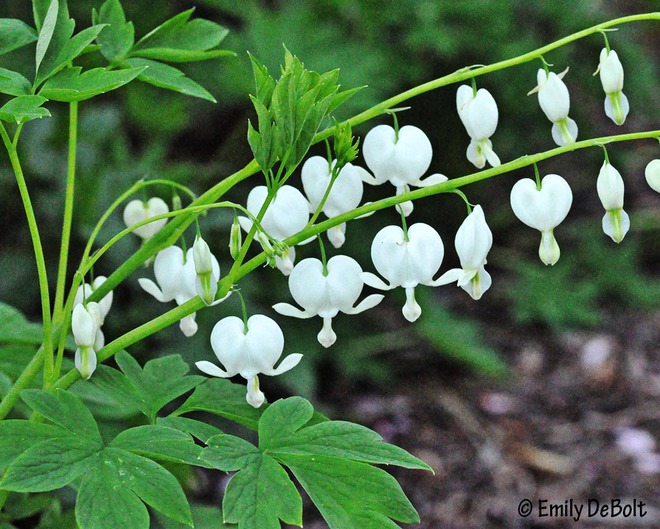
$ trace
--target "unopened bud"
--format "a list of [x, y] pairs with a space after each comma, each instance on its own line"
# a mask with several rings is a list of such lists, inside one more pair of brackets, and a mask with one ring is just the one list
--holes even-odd
[[241, 229], [240, 224], [237, 217], [235, 217], [231, 228], [229, 245], [230, 253], [231, 257], [236, 260], [239, 254], [242, 243], [242, 233]]

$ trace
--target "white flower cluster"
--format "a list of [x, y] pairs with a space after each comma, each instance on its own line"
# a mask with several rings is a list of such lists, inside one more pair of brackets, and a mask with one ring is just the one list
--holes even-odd
[[[436, 287], [454, 283], [478, 301], [492, 285], [491, 275], [484, 269], [494, 239], [481, 205], [468, 206], [468, 214], [455, 235], [454, 244], [460, 266], [438, 275], [446, 251], [440, 235], [432, 226], [419, 222], [407, 226], [406, 218], [414, 212], [410, 200], [396, 206], [402, 215], [402, 225], [383, 226], [371, 243], [371, 261], [379, 275], [364, 271], [356, 260], [343, 254], [327, 259], [322, 245], [322, 260], [309, 257], [295, 264], [296, 248], [287, 246], [286, 240], [306, 229], [321, 212], [331, 219], [360, 207], [365, 183], [376, 185], [390, 182], [399, 196], [412, 188], [441, 184], [449, 179], [440, 173], [427, 174], [432, 162], [433, 148], [425, 132], [410, 124], [399, 128], [395, 118], [395, 127], [379, 125], [370, 130], [364, 139], [362, 153], [368, 170], [348, 162], [338, 169], [337, 161], [315, 156], [307, 159], [300, 170], [303, 193], [292, 185], [256, 186], [248, 195], [246, 209], [250, 216], [235, 218], [230, 237], [230, 254], [235, 260], [242, 246], [241, 228], [255, 239], [270, 259], [287, 278], [291, 297], [301, 308], [288, 303], [277, 303], [272, 308], [281, 315], [299, 318], [321, 317], [323, 324], [317, 340], [326, 348], [338, 340], [331, 323], [338, 313], [356, 314], [377, 306], [385, 296], [374, 293], [359, 301], [365, 285], [385, 292], [401, 286], [407, 297], [401, 313], [411, 323], [419, 318], [422, 310], [415, 298], [415, 288], [421, 285]], [[214, 326], [210, 340], [213, 351], [224, 369], [208, 361], [196, 361], [197, 368], [211, 376], [228, 377], [239, 375], [247, 380], [247, 403], [258, 408], [265, 400], [257, 375], [279, 375], [298, 365], [303, 355], [291, 354], [275, 367], [284, 350], [284, 336], [278, 324], [268, 316], [257, 314], [249, 318], [225, 317]], [[188, 252], [174, 245], [157, 253], [153, 264], [155, 280], [140, 278], [139, 285], [160, 302], [174, 301], [179, 305], [199, 296], [207, 306], [217, 304], [220, 265], [200, 235]], [[553, 231], [567, 216], [574, 199], [568, 182], [556, 173], [535, 179], [521, 179], [511, 188], [510, 205], [517, 219], [542, 233], [538, 256], [545, 265], [555, 265], [561, 253]], [[457, 88], [456, 110], [470, 138], [466, 158], [477, 168], [502, 164], [491, 143], [500, 117], [495, 99], [486, 89], [465, 85]], [[106, 278], [100, 278], [79, 288], [72, 317], [72, 328], [77, 347], [75, 363], [84, 378], [89, 378], [96, 367], [96, 352], [104, 343], [101, 327], [112, 302], [112, 292], [97, 303], [84, 301]], [[563, 79], [567, 70], [558, 75], [540, 68], [535, 89], [541, 109], [552, 123], [552, 137], [559, 146], [577, 141], [577, 123], [569, 117], [570, 97]], [[630, 228], [630, 220], [623, 208], [624, 183], [620, 173], [609, 163], [607, 152], [595, 186], [605, 212], [602, 222], [603, 231], [619, 244]], [[602, 50], [598, 71], [606, 95], [605, 112], [617, 125], [623, 123], [629, 111], [628, 101], [623, 92], [623, 69], [615, 51]], [[141, 223], [133, 231], [146, 242], [167, 224], [168, 207], [159, 197], [143, 202], [135, 199], [125, 207], [124, 220], [128, 227]], [[654, 160], [646, 167], [646, 179], [651, 187], [660, 193], [660, 160]], [[334, 248], [340, 249], [346, 240], [346, 224], [341, 222], [326, 233]], [[180, 328], [186, 337], [197, 332], [194, 312], [180, 320]]]

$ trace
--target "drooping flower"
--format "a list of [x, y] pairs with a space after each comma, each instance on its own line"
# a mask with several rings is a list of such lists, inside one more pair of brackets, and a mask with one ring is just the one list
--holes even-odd
[[193, 248], [193, 258], [197, 275], [195, 283], [195, 288], [196, 292], [207, 306], [213, 304], [218, 289], [219, 271], [219, 266], [217, 261], [210, 251], [208, 245], [201, 236], [196, 238]]
[[[123, 213], [123, 220], [128, 228], [140, 222], [159, 215], [165, 214], [169, 212], [169, 208], [163, 200], [157, 197], [152, 197], [146, 202], [139, 200], [130, 201], [126, 206]], [[165, 226], [167, 219], [160, 219], [136, 228], [133, 232], [145, 241], [149, 240]]]
[[[157, 284], [146, 278], [139, 278], [139, 284], [144, 290], [161, 302], [169, 302], [173, 300], [180, 305], [198, 295], [196, 285], [198, 277], [195, 267], [193, 248], [189, 249], [184, 257], [182, 249], [176, 246], [170, 246], [157, 254], [154, 263], [154, 274], [156, 278]], [[192, 336], [197, 332], [196, 313], [192, 313], [180, 320], [180, 328], [184, 335], [188, 337]], [[211, 275], [216, 277], [220, 275], [219, 265], [216, 258], [211, 254]], [[214, 303], [220, 303], [220, 299]]]
[[609, 163], [605, 162], [600, 170], [597, 182], [597, 190], [599, 198], [606, 212], [602, 220], [603, 231], [617, 243], [621, 242], [630, 228], [630, 222], [628, 214], [623, 210], [624, 196], [624, 183], [620, 173]]
[[[440, 174], [434, 174], [424, 179], [421, 178], [429, 168], [432, 157], [432, 147], [430, 141], [424, 132], [415, 126], [407, 125], [402, 127], [397, 131], [389, 125], [378, 125], [369, 131], [364, 140], [362, 151], [366, 164], [373, 174], [373, 178], [362, 178], [365, 182], [375, 185], [381, 184], [388, 181], [397, 188], [397, 196], [409, 190], [410, 186], [422, 187], [436, 184], [447, 181], [447, 177]], [[406, 216], [412, 212], [412, 202], [407, 202], [399, 205]]]
[[553, 123], [552, 130], [552, 135], [553, 139], [557, 145], [561, 146], [573, 143], [577, 140], [578, 128], [576, 122], [568, 117], [570, 106], [570, 98], [568, 90], [565, 84], [562, 80], [568, 69], [558, 75], [553, 72], [547, 72], [543, 69], [539, 69], [537, 73], [537, 87], [529, 93], [538, 92], [538, 98], [539, 104], [549, 120]]
[[435, 229], [425, 223], [416, 223], [408, 228], [407, 235], [401, 227], [393, 225], [383, 228], [376, 234], [371, 247], [371, 257], [377, 271], [388, 280], [388, 284], [374, 274], [366, 272], [361, 274], [365, 284], [383, 290], [389, 290], [400, 286], [404, 288], [406, 293], [406, 302], [402, 311], [405, 318], [413, 323], [421, 314], [421, 308], [415, 299], [415, 287], [419, 284], [431, 286], [439, 286], [438, 280], [433, 281], [433, 276], [439, 269], [444, 256], [444, 247], [440, 236]]
[[264, 403], [265, 397], [259, 386], [258, 374], [274, 376], [290, 370], [300, 362], [303, 354], [291, 354], [284, 359], [276, 369], [274, 365], [282, 354], [284, 346], [284, 336], [278, 324], [269, 317], [262, 315], [252, 315], [245, 324], [239, 317], [231, 316], [221, 319], [213, 328], [210, 339], [212, 348], [219, 362], [224, 366], [225, 370], [208, 361], [197, 361], [196, 366], [203, 372], [212, 376], [227, 378], [238, 374], [247, 380], [247, 391], [246, 400], [251, 406], [258, 408]]
[[485, 166], [486, 160], [493, 167], [499, 166], [501, 163], [499, 158], [493, 150], [490, 138], [495, 132], [498, 121], [498, 110], [496, 102], [488, 90], [481, 88], [475, 94], [473, 88], [467, 85], [461, 85], [457, 91], [456, 103], [459, 116], [471, 140], [466, 153], [468, 160], [480, 169]]
[[375, 306], [383, 299], [383, 295], [371, 295], [367, 297], [356, 306], [354, 306], [362, 291], [364, 283], [361, 277], [362, 269], [355, 259], [339, 254], [328, 261], [325, 271], [321, 261], [314, 258], [306, 258], [295, 266], [289, 278], [289, 288], [294, 299], [304, 310], [299, 309], [287, 303], [279, 303], [273, 306], [274, 310], [283, 315], [306, 319], [318, 315], [323, 319], [323, 328], [318, 335], [319, 342], [325, 347], [331, 346], [337, 339], [332, 327], [332, 320], [340, 311], [349, 314], [357, 314]]
[[[332, 184], [332, 187], [323, 206], [322, 211], [328, 218], [332, 218], [352, 210], [359, 206], [363, 193], [363, 181], [371, 178], [368, 172], [360, 167], [347, 162], [341, 170]], [[311, 205], [311, 212], [316, 211], [331, 183], [332, 177], [332, 171], [335, 165], [335, 161], [330, 165], [326, 159], [320, 156], [315, 156], [306, 160], [301, 171], [301, 177], [304, 191]], [[328, 237], [335, 248], [339, 248], [345, 241], [346, 224], [343, 223], [332, 228], [328, 232]]]
[[624, 73], [623, 68], [615, 50], [601, 49], [599, 65], [597, 71], [600, 75], [601, 84], [606, 95], [604, 106], [606, 115], [615, 123], [619, 126], [623, 124], [629, 112], [629, 103], [627, 98], [622, 91], [624, 82]]
[[645, 169], [645, 178], [649, 186], [656, 192], [660, 193], [660, 159], [655, 159], [648, 163]]
[[560, 176], [556, 174], [548, 174], [541, 180], [541, 189], [537, 189], [535, 180], [527, 178], [519, 180], [512, 188], [510, 198], [511, 206], [516, 217], [525, 224], [541, 232], [541, 241], [539, 249], [540, 260], [547, 265], [554, 265], [560, 257], [560, 250], [553, 233], [554, 228], [560, 224], [569, 212], [572, 202], [572, 194], [569, 184]]
[[486, 257], [492, 246], [493, 240], [492, 233], [487, 224], [481, 206], [477, 205], [464, 221], [457, 231], [455, 238], [455, 247], [460, 260], [461, 268], [452, 269], [446, 272], [437, 280], [437, 284], [448, 284], [456, 281], [458, 286], [462, 288], [475, 300], [479, 300], [483, 294], [492, 284], [491, 276], [485, 271]]
[[[283, 185], [276, 193], [269, 205], [260, 223], [264, 230], [277, 241], [282, 241], [304, 229], [309, 220], [310, 210], [309, 202], [299, 190], [289, 185]], [[268, 193], [267, 186], [257, 186], [250, 191], [247, 200], [247, 210], [256, 217], [266, 200]], [[275, 255], [276, 266], [285, 275], [290, 275], [295, 259], [295, 248], [289, 247], [280, 255]], [[239, 217], [240, 226], [248, 233], [253, 225], [252, 220], [246, 217]], [[258, 235], [256, 239], [263, 244], [265, 238]]]
[[95, 302], [90, 302], [86, 304], [78, 304], [74, 306], [71, 322], [71, 328], [77, 348], [75, 354], [74, 363], [76, 368], [84, 379], [89, 379], [95, 370], [97, 365], [96, 351], [103, 347], [103, 339], [102, 334], [99, 336], [101, 324], [100, 322], [101, 318], [98, 304]]
[[[88, 299], [92, 294], [96, 290], [108, 279], [104, 276], [97, 276], [91, 284], [85, 283], [78, 287], [74, 300], [74, 307], [77, 305], [82, 303]], [[104, 323], [105, 319], [111, 308], [113, 300], [113, 292], [109, 291], [98, 303], [98, 308], [100, 316], [101, 325]]]

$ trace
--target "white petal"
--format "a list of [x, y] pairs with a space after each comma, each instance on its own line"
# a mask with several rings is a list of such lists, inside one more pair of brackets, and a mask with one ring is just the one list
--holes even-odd
[[615, 210], [608, 210], [605, 214], [602, 220], [602, 227], [605, 234], [611, 237], [614, 242], [619, 243], [621, 242], [629, 230], [630, 226], [630, 220], [628, 214], [622, 209], [617, 209]]
[[259, 381], [258, 376], [255, 375], [254, 377], [250, 377], [247, 381], [247, 391], [246, 400], [251, 406], [255, 408], [259, 408], [265, 401], [265, 395], [260, 391], [259, 386]]
[[75, 352], [74, 361], [75, 368], [80, 372], [82, 378], [87, 380], [91, 377], [97, 366], [97, 359], [96, 354], [93, 348], [89, 347], [82, 351], [79, 347]]
[[333, 227], [328, 230], [327, 233], [328, 238], [333, 246], [334, 248], [339, 248], [344, 244], [345, 240], [346, 222], [341, 224]]
[[278, 313], [285, 316], [294, 317], [302, 319], [307, 319], [315, 316], [315, 314], [311, 314], [306, 311], [301, 310], [294, 306], [287, 303], [276, 303], [272, 308]]
[[195, 320], [196, 314], [197, 313], [193, 313], [183, 318], [179, 322], [179, 327], [183, 334], [187, 337], [192, 337], [198, 331], [198, 326]]
[[552, 230], [563, 221], [569, 211], [572, 204], [572, 193], [569, 185], [560, 175], [550, 174], [541, 179], [542, 190], [537, 190], [535, 181], [530, 179], [520, 179], [512, 188], [510, 198], [511, 207], [517, 218], [530, 227], [543, 231]]
[[325, 317], [327, 318], [323, 318], [323, 327], [317, 336], [318, 341], [323, 347], [327, 348], [334, 344], [337, 337], [332, 328], [332, 318]]
[[[567, 117], [570, 109], [570, 98], [568, 90], [565, 84], [554, 72], [550, 72], [545, 81], [538, 83], [541, 87], [538, 93], [539, 104], [549, 120], [555, 123]], [[539, 70], [539, 77], [541, 77], [541, 71], [545, 77], [544, 70]]]
[[433, 281], [424, 284], [435, 287], [444, 285], [456, 282], [461, 278], [463, 274], [463, 270], [459, 268], [451, 269], [443, 274], [437, 279]]
[[660, 159], [654, 159], [648, 163], [645, 169], [645, 178], [649, 186], [656, 192], [660, 193]]
[[143, 278], [139, 278], [138, 281], [140, 285], [146, 292], [150, 294], [160, 302], [165, 302], [172, 301], [173, 298], [166, 297], [163, 293], [153, 281], [149, 279]]
[[299, 363], [303, 356], [304, 355], [297, 353], [289, 355], [281, 361], [280, 365], [276, 369], [272, 369], [264, 372], [264, 374], [271, 376], [275, 376], [281, 374], [290, 370], [295, 367]]
[[448, 177], [439, 173], [435, 173], [428, 176], [428, 177], [411, 182], [411, 186], [412, 185], [419, 187], [426, 187], [439, 184], [448, 181]]
[[231, 375], [214, 364], [210, 362], [206, 361], [197, 361], [195, 364], [198, 369], [207, 374], [212, 376], [224, 378], [228, 378], [233, 375]]
[[357, 314], [374, 307], [380, 303], [385, 296], [378, 294], [374, 294], [369, 296], [368, 296], [355, 307], [345, 312], [348, 314]]
[[554, 265], [559, 260], [560, 254], [560, 249], [554, 235], [552, 230], [541, 232], [541, 242], [539, 248], [539, 256], [542, 262], [547, 265]]
[[402, 312], [404, 316], [408, 321], [413, 322], [417, 320], [421, 315], [421, 308], [416, 301], [414, 293], [414, 287], [405, 289], [406, 295], [406, 302], [403, 307]]
[[382, 290], [389, 290], [393, 289], [396, 285], [387, 285], [384, 281], [374, 274], [369, 272], [363, 272], [360, 276], [365, 284], [374, 288]]
[[490, 275], [482, 266], [470, 281], [466, 284], [461, 286], [474, 300], [479, 300], [485, 292], [489, 289], [492, 284], [492, 280]]
[[604, 106], [606, 115], [617, 125], [622, 125], [627, 117], [630, 108], [628, 99], [623, 92], [619, 91], [606, 95]]
[[624, 181], [619, 171], [606, 161], [601, 168], [597, 180], [597, 192], [600, 200], [605, 210], [619, 209], [623, 207], [624, 203]]
[[554, 123], [551, 130], [553, 141], [559, 146], [569, 145], [570, 144], [575, 143], [578, 133], [578, 128], [576, 122], [572, 119], [567, 117], [560, 121]]

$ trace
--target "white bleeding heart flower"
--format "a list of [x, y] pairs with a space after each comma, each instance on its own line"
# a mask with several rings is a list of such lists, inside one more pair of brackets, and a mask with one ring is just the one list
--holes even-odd
[[[432, 147], [430, 141], [424, 132], [415, 126], [407, 125], [402, 127], [397, 131], [389, 125], [378, 125], [369, 131], [364, 139], [362, 151], [366, 164], [373, 174], [371, 178], [363, 177], [364, 181], [373, 185], [377, 185], [388, 181], [397, 188], [397, 195], [407, 191], [411, 185], [421, 187], [433, 185], [447, 181], [447, 177], [440, 174], [433, 174], [424, 179], [421, 178], [429, 168], [432, 157]], [[412, 211], [412, 203], [404, 203], [399, 206], [406, 216]]]
[[462, 85], [457, 89], [456, 103], [459, 116], [471, 140], [466, 153], [468, 160], [480, 169], [485, 166], [486, 160], [493, 167], [501, 165], [499, 158], [493, 150], [490, 138], [495, 132], [498, 121], [498, 110], [496, 102], [488, 90], [481, 88], [475, 94], [473, 88], [467, 85]]
[[597, 182], [597, 190], [599, 198], [606, 212], [602, 220], [603, 231], [617, 243], [621, 242], [630, 228], [630, 222], [628, 214], [623, 210], [624, 198], [624, 183], [620, 173], [609, 163], [605, 162], [600, 170]]
[[[86, 283], [78, 287], [74, 300], [74, 307], [86, 301], [88, 297], [105, 282], [107, 278], [104, 276], [98, 276], [93, 280], [92, 284]], [[113, 300], [113, 292], [109, 291], [98, 303], [98, 307], [101, 321], [101, 325], [103, 324], [105, 319], [111, 308]]]
[[[157, 197], [152, 197], [146, 203], [140, 200], [134, 200], [129, 202], [126, 206], [123, 213], [123, 220], [128, 228], [140, 222], [169, 212], [169, 208], [163, 200]], [[145, 241], [149, 240], [165, 226], [167, 219], [160, 219], [136, 228], [133, 232]]]
[[196, 361], [197, 368], [208, 375], [225, 378], [231, 377], [238, 374], [247, 380], [247, 391], [246, 400], [252, 407], [259, 408], [266, 398], [259, 388], [258, 374], [274, 376], [288, 371], [297, 365], [302, 358], [302, 354], [291, 354], [284, 359], [277, 368], [273, 367], [282, 354], [284, 346], [284, 336], [278, 324], [269, 317], [262, 315], [252, 315], [245, 324], [241, 319], [234, 316], [223, 318], [213, 328], [210, 339], [212, 348], [219, 362], [224, 366], [225, 370], [208, 361]]
[[455, 247], [460, 260], [461, 268], [452, 269], [446, 272], [437, 280], [437, 284], [447, 284], [455, 282], [469, 294], [474, 300], [479, 300], [492, 283], [490, 275], [486, 272], [484, 267], [488, 253], [492, 247], [493, 239], [492, 233], [486, 222], [482, 207], [477, 205], [464, 221], [457, 231], [455, 239]]
[[76, 305], [73, 310], [71, 322], [71, 328], [77, 348], [75, 354], [74, 362], [76, 367], [84, 379], [89, 379], [93, 373], [97, 365], [96, 351], [104, 346], [102, 333], [99, 337], [101, 322], [101, 317], [99, 307], [96, 302], [90, 302], [85, 305], [81, 303]]
[[[181, 248], [175, 246], [171, 246], [158, 253], [154, 261], [154, 274], [156, 278], [157, 284], [146, 278], [139, 278], [139, 284], [144, 290], [161, 302], [169, 302], [173, 300], [180, 305], [197, 296], [197, 290], [196, 285], [198, 277], [195, 267], [193, 248], [189, 249], [185, 256]], [[180, 328], [186, 337], [192, 336], [197, 332], [196, 313], [192, 313], [180, 320]], [[211, 255], [211, 274], [219, 278], [220, 268], [216, 258]], [[218, 303], [226, 298], [213, 303]]]
[[[297, 189], [288, 185], [283, 185], [276, 193], [269, 205], [260, 223], [264, 230], [277, 241], [282, 241], [304, 229], [309, 221], [310, 211], [310, 204], [302, 193]], [[268, 194], [267, 186], [257, 186], [249, 193], [247, 201], [247, 210], [256, 217], [264, 204]], [[290, 274], [295, 260], [295, 248], [289, 248], [280, 255], [275, 256], [276, 265], [284, 275]], [[246, 217], [239, 217], [239, 222], [242, 228], [248, 233], [252, 227], [253, 221]], [[255, 237], [261, 242], [261, 237]]]
[[516, 217], [525, 224], [541, 232], [541, 243], [539, 249], [539, 256], [546, 265], [554, 265], [560, 257], [560, 250], [553, 233], [554, 228], [562, 222], [569, 212], [572, 202], [572, 194], [569, 184], [560, 175], [550, 174], [544, 177], [541, 182], [541, 189], [537, 189], [536, 182], [528, 178], [519, 180], [512, 188], [510, 198], [511, 206]]
[[529, 93], [538, 92], [538, 98], [539, 104], [549, 120], [553, 123], [552, 130], [552, 135], [553, 139], [557, 145], [561, 146], [573, 143], [577, 140], [578, 128], [576, 122], [568, 117], [570, 106], [570, 98], [568, 90], [565, 84], [562, 80], [568, 69], [558, 75], [553, 72], [547, 72], [543, 69], [539, 69], [537, 73], [537, 87]]
[[645, 178], [649, 186], [656, 192], [660, 193], [660, 159], [655, 159], [648, 163], [645, 169]]
[[317, 338], [324, 347], [329, 347], [335, 342], [337, 337], [332, 328], [332, 319], [340, 312], [348, 314], [357, 314], [374, 307], [383, 299], [383, 295], [370, 295], [358, 304], [354, 306], [362, 291], [364, 283], [361, 277], [362, 269], [355, 259], [347, 256], [339, 255], [331, 258], [327, 263], [325, 272], [321, 260], [313, 258], [304, 259], [295, 266], [289, 278], [289, 288], [294, 299], [304, 310], [299, 309], [287, 303], [279, 303], [273, 306], [274, 310], [283, 315], [300, 318], [309, 318], [319, 315], [323, 320], [323, 327]]
[[219, 265], [217, 259], [213, 256], [207, 243], [200, 236], [197, 237], [193, 246], [193, 258], [197, 275], [195, 285], [196, 292], [207, 306], [213, 304], [218, 289], [219, 273]]
[[605, 102], [605, 113], [612, 121], [618, 125], [623, 125], [629, 112], [629, 103], [627, 98], [622, 91], [624, 82], [624, 73], [623, 68], [615, 50], [601, 49], [599, 65], [597, 71], [600, 75], [601, 84], [606, 95]]
[[402, 311], [405, 318], [413, 323], [421, 314], [421, 309], [415, 299], [414, 289], [418, 285], [439, 286], [438, 281], [434, 281], [433, 277], [440, 267], [444, 256], [444, 247], [440, 236], [435, 229], [425, 223], [416, 223], [408, 228], [406, 237], [402, 228], [394, 225], [383, 228], [376, 234], [371, 247], [371, 257], [377, 271], [388, 280], [389, 285], [372, 273], [363, 273], [362, 278], [365, 284], [383, 290], [387, 290], [402, 286], [406, 292], [406, 302]]
[[[324, 197], [328, 188], [332, 183], [332, 187], [323, 206], [322, 211], [328, 218], [332, 218], [352, 210], [359, 206], [363, 193], [363, 179], [367, 180], [372, 177], [366, 170], [348, 163], [343, 167], [333, 182], [332, 181], [332, 171], [335, 165], [336, 161], [330, 165], [326, 159], [320, 156], [315, 156], [306, 160], [301, 171], [301, 176], [303, 187], [311, 205], [311, 212], [316, 211]], [[328, 236], [334, 246], [338, 248], [342, 245], [345, 239], [345, 222], [333, 228], [333, 235], [329, 231]]]

